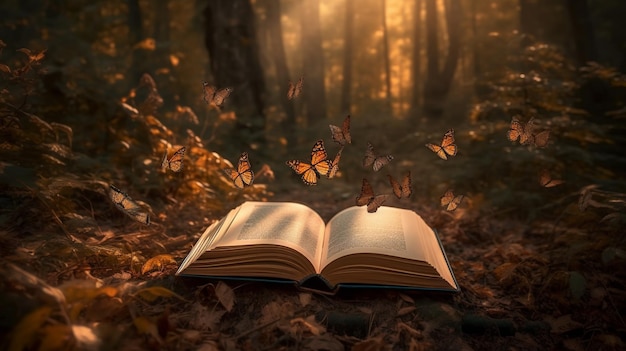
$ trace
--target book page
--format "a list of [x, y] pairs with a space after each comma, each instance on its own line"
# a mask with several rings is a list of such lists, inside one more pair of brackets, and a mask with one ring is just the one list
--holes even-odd
[[322, 219], [316, 212], [302, 204], [283, 202], [245, 202], [222, 236], [210, 246], [215, 247], [263, 244], [275, 244], [289, 247], [301, 253], [318, 269], [321, 253], [322, 240], [324, 233], [324, 223]]
[[454, 281], [438, 239], [432, 229], [414, 212], [409, 210], [382, 206], [374, 213], [368, 213], [365, 207], [358, 207], [354, 206], [342, 211], [330, 220], [327, 226], [323, 247], [321, 268], [338, 258], [353, 254], [373, 253], [382, 254], [423, 261], [433, 266], [444, 279], [454, 286]]

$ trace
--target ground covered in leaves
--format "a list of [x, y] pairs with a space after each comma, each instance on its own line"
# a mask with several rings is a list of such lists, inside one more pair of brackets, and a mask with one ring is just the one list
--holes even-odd
[[[325, 122], [313, 127], [299, 145], [286, 149], [280, 138], [268, 141], [268, 152], [249, 150], [256, 174], [255, 185], [240, 191], [221, 171], [233, 164], [215, 150], [222, 149], [234, 159], [242, 150], [231, 151], [217, 131], [236, 119], [233, 113], [213, 111], [203, 120], [182, 105], [168, 112], [160, 111], [163, 101], [154, 79], [146, 74], [132, 91], [89, 115], [88, 99], [75, 98], [70, 121], [56, 121], [52, 103], [30, 104], [33, 86], [43, 54], [24, 49], [22, 61], [0, 67], [8, 82], [1, 92], [0, 178], [2, 211], [0, 218], [0, 347], [9, 350], [101, 349], [242, 350], [306, 349], [311, 350], [530, 350], [534, 349], [615, 350], [625, 348], [626, 255], [623, 231], [626, 195], [621, 167], [626, 161], [619, 146], [624, 146], [623, 109], [594, 119], [588, 112], [536, 100], [533, 106], [543, 128], [549, 128], [553, 139], [545, 149], [511, 143], [506, 137], [511, 117], [511, 97], [501, 96], [490, 103], [478, 104], [468, 121], [455, 126], [459, 155], [445, 162], [422, 146], [437, 139], [451, 126], [435, 125], [407, 130], [405, 124], [353, 116], [353, 143], [344, 150], [338, 177], [306, 187], [284, 163], [288, 158], [306, 158], [315, 139], [325, 138], [330, 155], [336, 152]], [[368, 137], [382, 150], [395, 156], [384, 170], [399, 177], [407, 170], [413, 171], [413, 198], [397, 205], [415, 210], [438, 232], [462, 291], [455, 294], [400, 290], [345, 290], [334, 296], [311, 294], [287, 285], [175, 277], [175, 270], [204, 229], [243, 201], [301, 201], [326, 218], [353, 204], [364, 176], [369, 178], [377, 192], [390, 192], [384, 172], [365, 171], [360, 164]], [[110, 184], [127, 192], [151, 217], [151, 225], [140, 224], [119, 211], [109, 197]], [[175, 173], [161, 167], [162, 156], [185, 145], [184, 171]], [[454, 213], [440, 209], [439, 198], [449, 187], [466, 197]], [[586, 73], [624, 85], [623, 77], [599, 67], [588, 67]], [[536, 179], [537, 172], [547, 168], [565, 183], [552, 187]], [[385, 126], [385, 137], [366, 133]]]

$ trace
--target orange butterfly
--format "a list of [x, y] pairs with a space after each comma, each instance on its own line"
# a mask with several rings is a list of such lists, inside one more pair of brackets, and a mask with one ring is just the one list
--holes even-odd
[[351, 144], [350, 125], [350, 114], [344, 120], [341, 128], [337, 126], [333, 125], [329, 125], [331, 132], [332, 137], [334, 141], [338, 143], [339, 145], [344, 146], [346, 143]]
[[383, 166], [389, 163], [394, 158], [392, 155], [378, 156], [375, 153], [372, 145], [369, 141], [367, 144], [367, 149], [363, 161], [363, 166], [366, 167], [373, 165], [373, 170], [376, 171], [380, 170]]
[[168, 160], [167, 155], [167, 150], [166, 150], [162, 160], [161, 167], [163, 171], [166, 171], [168, 168], [174, 172], [178, 172], [182, 170], [183, 166], [183, 161], [186, 147], [182, 147], [176, 151]]
[[392, 186], [393, 192], [398, 199], [400, 199], [403, 197], [409, 198], [412, 195], [410, 170], [403, 179], [401, 184], [394, 179], [391, 175], [387, 175]]
[[116, 187], [110, 184], [110, 197], [112, 201], [116, 206], [120, 210], [127, 215], [133, 219], [144, 224], [149, 225], [150, 223], [149, 213], [145, 211], [125, 193]]
[[287, 161], [286, 164], [292, 168], [297, 174], [301, 175], [304, 183], [308, 185], [316, 185], [318, 180], [321, 175], [328, 175], [332, 166], [332, 162], [327, 159], [327, 153], [325, 149], [323, 140], [318, 140], [314, 145], [311, 154], [311, 163], [309, 164], [296, 160]]
[[538, 179], [541, 186], [548, 188], [560, 185], [564, 182], [563, 180], [553, 179], [549, 172], [545, 169], [541, 171], [539, 175], [539, 179]]
[[204, 101], [208, 104], [213, 105], [219, 108], [221, 108], [227, 97], [232, 93], [233, 89], [229, 87], [218, 90], [215, 86], [213, 86], [206, 82], [203, 82], [204, 96], [203, 95]]
[[367, 211], [370, 213], [376, 212], [380, 206], [382, 206], [387, 199], [389, 195], [375, 195], [371, 186], [367, 179], [363, 178], [361, 191], [356, 200], [356, 205], [359, 206], [367, 205]]
[[449, 190], [440, 198], [441, 206], [446, 207], [447, 212], [448, 211], [453, 211], [457, 209], [461, 202], [464, 197], [465, 196], [461, 195], [455, 196], [452, 191], [453, 190]]
[[303, 86], [303, 77], [300, 77], [296, 84], [294, 85], [290, 80], [289, 82], [289, 86], [287, 94], [288, 100], [291, 100], [299, 96], [302, 90]]
[[254, 173], [251, 168], [251, 165], [248, 159], [248, 155], [245, 151], [240, 155], [237, 168], [232, 168], [224, 169], [224, 171], [231, 179], [236, 187], [241, 189], [252, 184], [254, 179]]
[[457, 147], [455, 143], [454, 145], [455, 140], [454, 135], [454, 130], [450, 129], [445, 133], [442, 141], [440, 145], [429, 143], [424, 146], [428, 147], [432, 151], [436, 153], [441, 159], [447, 160], [448, 156], [455, 156], [457, 153]]
[[341, 156], [343, 150], [343, 146], [337, 153], [333, 161], [332, 162], [331, 167], [328, 174], [328, 178], [331, 179], [334, 177], [339, 169], [338, 166]]

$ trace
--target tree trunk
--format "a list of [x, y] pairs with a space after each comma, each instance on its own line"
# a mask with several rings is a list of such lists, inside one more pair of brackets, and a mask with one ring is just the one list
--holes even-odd
[[424, 114], [428, 117], [440, 118], [443, 114], [445, 101], [448, 95], [455, 73], [458, 62], [460, 49], [460, 27], [461, 11], [459, 1], [454, 0], [447, 2], [445, 9], [448, 35], [448, 47], [447, 54], [442, 71], [439, 71], [439, 57], [437, 39], [437, 23], [436, 0], [426, 0], [427, 50], [428, 64], [427, 79], [424, 94], [424, 101], [423, 108]]
[[144, 39], [144, 34], [142, 16], [138, 0], [128, 0], [128, 21], [130, 42], [132, 53], [132, 60], [129, 72], [130, 81], [129, 82], [129, 86], [135, 86], [138, 82], [145, 69], [144, 64], [147, 59], [144, 50], [138, 49], [133, 49], [132, 47]]
[[261, 68], [258, 45], [254, 23], [255, 19], [250, 0], [209, 0], [204, 11], [205, 23], [205, 44], [209, 54], [211, 71], [215, 81], [211, 83], [219, 88], [232, 87], [233, 91], [225, 104], [226, 108], [232, 108], [236, 114], [236, 137], [231, 138], [232, 142], [242, 141], [249, 145], [259, 143], [264, 143], [264, 136], [266, 121], [264, 111], [264, 80]]
[[346, 114], [350, 114], [351, 108], [352, 63], [353, 41], [353, 20], [354, 14], [353, 10], [354, 0], [346, 0], [345, 16], [344, 23], [345, 27], [344, 32], [344, 50], [343, 75], [341, 95], [341, 111]]
[[290, 80], [290, 76], [285, 52], [282, 29], [280, 0], [265, 0], [265, 6], [267, 17], [267, 24], [270, 40], [272, 59], [276, 69], [276, 74], [279, 86], [279, 98], [284, 110], [286, 117], [281, 123], [283, 132], [287, 135], [288, 146], [296, 142], [294, 130], [296, 125], [296, 119], [294, 105], [287, 97], [287, 85]]
[[324, 77], [324, 63], [322, 47], [319, 12], [319, 0], [301, 0], [301, 53], [303, 57], [304, 86], [302, 92], [307, 110], [307, 119], [310, 125], [319, 120], [326, 118], [326, 107]]
[[584, 64], [589, 61], [593, 61], [597, 60], [597, 51], [595, 43], [594, 33], [587, 0], [569, 0], [564, 3], [566, 3], [570, 19], [573, 32], [573, 37], [577, 60], [580, 65]]
[[421, 78], [421, 16], [422, 0], [414, 0], [413, 38], [412, 69], [413, 91], [410, 106], [411, 104], [411, 112], [412, 118], [415, 123], [418, 123], [419, 117], [420, 96], [421, 92], [420, 88]]
[[383, 54], [385, 73], [386, 100], [386, 105], [388, 113], [392, 113], [391, 92], [391, 84], [390, 61], [388, 43], [388, 33], [386, 21], [386, 0], [381, 0], [381, 6], [382, 26], [383, 34], [382, 38], [383, 44]]

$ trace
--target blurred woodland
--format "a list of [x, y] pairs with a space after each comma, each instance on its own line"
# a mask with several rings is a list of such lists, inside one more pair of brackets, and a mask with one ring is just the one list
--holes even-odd
[[[626, 30], [623, 19], [626, 2], [618, 0], [319, 0], [75, 1], [5, 0], [0, 8], [0, 348], [8, 350], [236, 350], [302, 349], [307, 350], [616, 350], [626, 348], [626, 154]], [[327, 219], [354, 203], [365, 177], [379, 193], [391, 193], [387, 173], [398, 179], [409, 170], [412, 174], [413, 194], [409, 201], [390, 201], [387, 205], [411, 208], [437, 230], [462, 290], [457, 295], [388, 290], [346, 291], [332, 297], [308, 293], [280, 285], [174, 277], [175, 270], [206, 227], [246, 200], [304, 202]], [[295, 158], [307, 162], [315, 140], [324, 139], [330, 159], [340, 150], [330, 135], [328, 124], [339, 125], [350, 114], [352, 142], [344, 148], [337, 176], [308, 187], [284, 162]], [[222, 170], [233, 167], [242, 152], [247, 152], [255, 175], [254, 184], [240, 190]], [[550, 131], [546, 145], [540, 145], [537, 134], [527, 133], [536, 142], [518, 142], [507, 139], [515, 117], [523, 128], [534, 120], [536, 132]], [[423, 145], [438, 142], [448, 129], [454, 129], [458, 154], [444, 161]], [[368, 141], [394, 159], [377, 173], [361, 165]], [[126, 216], [110, 193], [111, 185], [128, 194], [149, 225]], [[441, 207], [439, 198], [449, 189], [465, 197], [454, 212]], [[207, 100], [204, 85], [233, 91], [220, 105]], [[176, 173], [161, 164], [184, 146], [182, 170]], [[301, 95], [288, 99], [288, 86], [303, 77]]]

